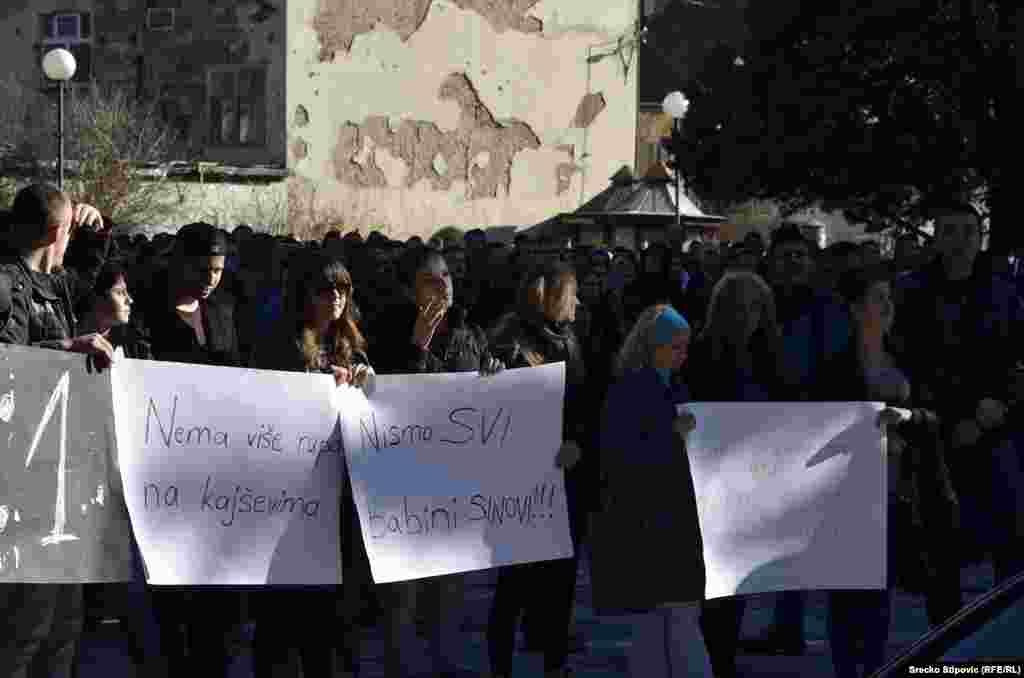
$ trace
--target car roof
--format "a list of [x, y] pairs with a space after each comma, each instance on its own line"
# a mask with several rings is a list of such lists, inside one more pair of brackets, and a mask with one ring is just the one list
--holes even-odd
[[1019, 600], [1024, 594], [1024, 572], [1020, 572], [966, 605], [945, 623], [925, 634], [901, 653], [872, 674], [870, 678], [888, 678], [905, 675], [907, 666], [929, 660], [945, 651], [951, 645]]

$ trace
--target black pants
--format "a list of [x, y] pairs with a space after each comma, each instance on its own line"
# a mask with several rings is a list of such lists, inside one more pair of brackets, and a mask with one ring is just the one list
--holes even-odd
[[700, 619], [701, 628], [715, 678], [733, 678], [737, 675], [736, 658], [738, 644], [746, 603], [744, 598], [730, 598], [709, 599], [703, 603]]
[[961, 575], [960, 562], [954, 558], [944, 558], [936, 564], [935, 574], [928, 583], [925, 593], [926, 610], [930, 626], [936, 627], [942, 624], [962, 608]]
[[75, 584], [0, 584], [0, 676], [7, 678], [70, 678], [73, 673], [74, 660], [83, 625], [83, 609], [82, 586]]
[[566, 489], [570, 530], [574, 553], [572, 558], [504, 567], [499, 572], [495, 595], [490, 612], [487, 631], [488, 652], [492, 675], [510, 675], [515, 646], [515, 632], [521, 616], [524, 612], [538, 628], [532, 628], [543, 641], [544, 671], [561, 670], [567, 662], [569, 653], [569, 638], [568, 633], [575, 601], [577, 572], [581, 547], [586, 540], [587, 514], [574, 483], [567, 478]]
[[195, 676], [226, 677], [231, 659], [229, 648], [229, 634], [241, 621], [241, 593], [235, 590], [220, 589], [213, 587], [151, 587], [151, 598], [155, 615], [159, 628], [161, 649], [170, 676]]
[[301, 666], [301, 675], [305, 678], [333, 678], [336, 664], [335, 644], [343, 637], [338, 632], [338, 589], [329, 587], [271, 589], [249, 594], [254, 605], [256, 627], [253, 645], [254, 678], [273, 678], [281, 668], [291, 665], [292, 651], [297, 651]]

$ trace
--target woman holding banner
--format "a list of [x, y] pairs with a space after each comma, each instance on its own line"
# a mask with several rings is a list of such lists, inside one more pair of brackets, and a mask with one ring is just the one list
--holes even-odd
[[[284, 299], [284, 321], [278, 334], [256, 352], [256, 366], [265, 369], [332, 374], [338, 385], [365, 386], [373, 373], [365, 353], [366, 343], [353, 316], [351, 299], [353, 291], [352, 279], [342, 263], [326, 253], [302, 251], [295, 254], [290, 266], [291, 273]], [[256, 678], [276, 678], [281, 670], [292, 665], [291, 654], [294, 649], [300, 654], [303, 678], [335, 678], [335, 651], [338, 625], [337, 598], [334, 592], [320, 587], [281, 588], [255, 593], [254, 669]], [[353, 600], [371, 581], [368, 562], [347, 475], [343, 482], [342, 510], [343, 590], [345, 613], [354, 607]], [[346, 618], [342, 637], [342, 670], [352, 675], [356, 674], [355, 621]]]
[[[114, 502], [96, 501], [90, 508], [91, 513], [104, 510], [114, 510], [122, 515], [122, 521], [114, 523], [117, 533], [110, 532], [110, 540], [116, 543], [124, 538], [123, 530], [127, 526], [131, 542], [132, 568], [136, 580], [122, 584], [84, 584], [85, 619], [87, 632], [98, 625], [106, 601], [113, 599], [119, 605], [125, 621], [121, 626], [126, 636], [128, 652], [139, 671], [146, 671], [147, 655], [155, 656], [160, 653], [148, 651], [152, 644], [148, 642], [147, 632], [156, 631], [156, 620], [151, 611], [152, 605], [145, 581], [145, 574], [141, 554], [131, 532], [127, 509], [120, 497], [122, 493], [121, 489], [112, 488], [118, 500]], [[108, 260], [96, 275], [91, 288], [85, 292], [76, 310], [84, 330], [104, 336], [115, 349], [120, 348], [128, 359], [153, 359], [150, 347], [141, 328], [132, 323], [132, 298], [128, 290], [128, 272], [121, 264]], [[106, 493], [106, 481], [96, 491]]]
[[[600, 444], [603, 485], [602, 508], [594, 516], [592, 547], [592, 576], [595, 606], [601, 614], [632, 614], [633, 642], [630, 653], [630, 675], [639, 678], [680, 678], [684, 676], [711, 676], [711, 668], [699, 621], [705, 586], [705, 573], [695, 493], [686, 448], [686, 436], [694, 427], [693, 415], [678, 415], [676, 406], [688, 400], [686, 388], [672, 383], [672, 376], [686, 361], [690, 338], [690, 326], [672, 306], [656, 305], [644, 311], [623, 345], [615, 364], [616, 381], [610, 389], [602, 420]], [[644, 559], [643, 574], [636, 574], [637, 559], [645, 554], [658, 555]], [[671, 535], [672, 548], [662, 549], [666, 535]]]
[[[880, 414], [879, 425], [888, 428], [887, 450], [889, 466], [888, 550], [891, 576], [912, 590], [928, 592], [930, 607], [948, 588], [937, 573], [952, 571], [958, 577], [957, 562], [946, 555], [943, 547], [957, 525], [957, 502], [945, 463], [937, 417], [927, 410], [899, 410], [888, 408]], [[886, 347], [886, 338], [894, 321], [895, 311], [889, 280], [892, 275], [881, 266], [845, 272], [838, 281], [838, 292], [849, 309], [855, 334], [851, 346], [820, 375], [818, 401], [883, 402], [903, 408], [911, 398], [911, 384]], [[831, 591], [827, 624], [833, 663], [837, 678], [868, 676], [883, 664], [890, 621], [891, 603], [889, 590], [875, 591]], [[953, 596], [960, 596], [956, 582], [952, 586]]]
[[[405, 252], [399, 262], [398, 279], [404, 290], [405, 300], [391, 305], [379, 317], [375, 345], [379, 356], [378, 367], [381, 373], [408, 374], [479, 372], [483, 375], [491, 375], [503, 369], [503, 365], [491, 356], [486, 336], [480, 328], [466, 322], [466, 310], [455, 305], [453, 281], [444, 256], [438, 251], [420, 245]], [[426, 628], [433, 667], [430, 675], [445, 678], [456, 674], [464, 646], [460, 633], [464, 595], [464, 575], [456, 574], [422, 580], [399, 582], [381, 586], [387, 593], [388, 635], [387, 676], [397, 678], [402, 675], [410, 661], [409, 655], [417, 643], [414, 621], [419, 608]]]
[[[744, 271], [728, 272], [716, 283], [711, 293], [705, 325], [693, 344], [685, 372], [692, 400], [703, 402], [766, 402], [787, 400], [787, 395], [781, 362], [781, 337], [776, 317], [774, 296], [768, 284], [757, 274]], [[728, 597], [706, 601], [702, 612], [701, 625], [716, 678], [734, 678], [736, 674], [736, 653], [745, 605], [743, 597]]]
[[543, 644], [545, 678], [565, 676], [569, 650], [569, 629], [574, 603], [576, 577], [580, 547], [584, 539], [591, 496], [596, 487], [596, 464], [583, 455], [583, 450], [593, 446], [587, 439], [593, 435], [591, 421], [598, 404], [589, 402], [585, 368], [579, 344], [572, 328], [578, 303], [576, 275], [570, 265], [555, 261], [534, 269], [523, 279], [518, 310], [503, 319], [491, 333], [490, 340], [494, 351], [510, 367], [524, 368], [559, 362], [566, 363], [566, 384], [563, 420], [563, 444], [556, 454], [555, 465], [565, 470], [566, 496], [570, 530], [575, 554], [572, 558], [500, 568], [496, 591], [489, 617], [487, 637], [491, 675], [495, 678], [511, 676], [516, 626], [522, 611], [545, 626], [537, 633]]

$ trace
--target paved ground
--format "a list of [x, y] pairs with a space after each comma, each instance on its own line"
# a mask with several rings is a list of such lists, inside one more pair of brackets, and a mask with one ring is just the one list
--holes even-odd
[[[588, 646], [573, 656], [571, 662], [579, 678], [594, 678], [627, 675], [625, 654], [630, 642], [630, 628], [612, 618], [596, 618], [590, 606], [590, 589], [585, 566], [578, 580], [577, 625]], [[809, 650], [803, 657], [740, 656], [739, 661], [741, 675], [763, 678], [811, 676], [821, 678], [833, 675], [825, 629], [825, 594], [812, 593], [808, 603], [806, 629]], [[83, 645], [80, 678], [132, 678], [136, 673], [124, 652], [118, 623], [109, 623], [88, 634]], [[470, 677], [486, 663], [484, 629], [493, 586], [492, 572], [473, 573], [466, 609], [468, 642], [463, 665]], [[905, 647], [928, 629], [922, 599], [897, 591], [894, 603], [889, 650], [891, 655]], [[384, 651], [382, 636], [378, 628], [366, 632], [363, 651], [362, 674], [363, 678], [379, 678], [383, 676], [382, 659]], [[773, 599], [768, 595], [750, 602], [744, 624], [744, 636], [754, 635], [771, 621]], [[962, 586], [967, 598], [973, 598], [991, 587], [992, 575], [990, 567], [979, 566], [964, 571]], [[539, 655], [518, 654], [514, 674], [518, 678], [542, 675]], [[232, 672], [232, 678], [251, 678], [251, 658], [243, 643]]]

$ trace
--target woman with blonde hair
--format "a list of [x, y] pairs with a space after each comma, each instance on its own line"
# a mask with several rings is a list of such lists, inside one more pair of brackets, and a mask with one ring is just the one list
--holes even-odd
[[[366, 342], [353, 315], [353, 286], [351, 277], [340, 260], [324, 252], [302, 251], [292, 255], [283, 303], [284, 314], [278, 330], [255, 354], [255, 366], [262, 369], [331, 374], [338, 385], [365, 386], [373, 374], [366, 355]], [[256, 631], [253, 644], [255, 678], [278, 676], [282, 668], [292, 666], [291, 655], [296, 650], [301, 662], [301, 674], [306, 678], [333, 678], [336, 674], [335, 648], [341, 635], [343, 675], [355, 675], [356, 665], [353, 619], [342, 620], [342, 632], [338, 633], [337, 592], [334, 588], [294, 586], [261, 590], [254, 595], [256, 606]], [[342, 484], [341, 538], [346, 612], [354, 607], [354, 599], [365, 592], [370, 579], [369, 564], [362, 539], [349, 480], [345, 472]], [[308, 624], [295, 624], [300, 616]]]
[[524, 368], [565, 361], [566, 377], [563, 424], [563, 442], [554, 459], [555, 465], [564, 469], [570, 529], [575, 554], [572, 558], [504, 567], [500, 570], [487, 630], [489, 662], [493, 678], [508, 678], [512, 672], [516, 628], [520, 616], [525, 610], [527, 618], [526, 630], [536, 630], [544, 658], [545, 678], [560, 678], [566, 674], [569, 651], [569, 630], [574, 602], [579, 549], [585, 539], [586, 517], [596, 484], [596, 467], [593, 463], [591, 418], [598, 404], [590, 402], [591, 391], [579, 343], [572, 328], [578, 303], [576, 275], [572, 267], [561, 262], [550, 262], [527, 273], [520, 288], [520, 303], [515, 312], [504, 317], [489, 337], [492, 351], [510, 368]]
[[[781, 334], [776, 317], [774, 294], [763, 278], [749, 271], [734, 271], [725, 274], [715, 285], [710, 296], [705, 325], [693, 344], [686, 371], [686, 379], [692, 399], [699, 402], [766, 402], [787, 400], [790, 392], [781, 365]], [[716, 598], [705, 603], [701, 621], [705, 640], [716, 678], [730, 678], [736, 675], [735, 658], [745, 604], [742, 598]]]
[[[630, 655], [630, 676], [649, 678], [679, 678], [683, 676], [711, 676], [711, 669], [699, 622], [705, 586], [705, 571], [695, 492], [686, 449], [686, 435], [695, 427], [692, 415], [677, 413], [677, 406], [689, 400], [687, 390], [671, 378], [687, 359], [691, 329], [685, 318], [669, 305], [654, 305], [643, 312], [624, 343], [615, 363], [616, 382], [611, 386], [601, 422], [600, 447], [603, 480], [601, 509], [593, 515], [592, 574], [595, 604], [600, 614], [631, 615], [633, 639]], [[636, 574], [637, 557], [645, 562], [643, 577]], [[673, 549], [663, 549], [665, 535], [672, 535]]]

